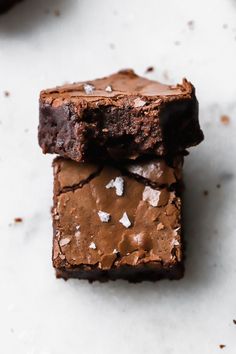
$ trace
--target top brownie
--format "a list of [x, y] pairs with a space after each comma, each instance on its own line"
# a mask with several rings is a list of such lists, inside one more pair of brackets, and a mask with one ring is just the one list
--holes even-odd
[[182, 83], [174, 86], [166, 85], [140, 77], [131, 70], [124, 70], [108, 77], [91, 81], [71, 84], [42, 91], [40, 97], [39, 143], [44, 153], [56, 153], [62, 156], [78, 161], [95, 161], [99, 159], [135, 159], [142, 155], [153, 155], [162, 156], [180, 153], [186, 149], [199, 143], [203, 140], [203, 134], [200, 128], [198, 118], [198, 104], [195, 94], [195, 90], [191, 83], [184, 79]]

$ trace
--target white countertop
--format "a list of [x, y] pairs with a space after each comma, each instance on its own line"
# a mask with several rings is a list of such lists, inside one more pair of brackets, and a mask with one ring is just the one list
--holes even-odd
[[[151, 0], [147, 1], [75, 0], [25, 0], [6, 15], [0, 17], [0, 192], [0, 352], [4, 354], [131, 354], [195, 354], [236, 353], [236, 299], [236, 121], [236, 0], [220, 0]], [[51, 264], [51, 246], [52, 232], [50, 214], [52, 199], [52, 156], [43, 156], [37, 144], [38, 96], [40, 90], [69, 81], [85, 80], [109, 74], [121, 68], [132, 67], [141, 75], [150, 64], [156, 68], [148, 77], [175, 84], [185, 76], [195, 84], [200, 104], [200, 119], [206, 140], [187, 157], [185, 167], [186, 190], [185, 197], [185, 224], [187, 244], [186, 277], [179, 281], [165, 281], [132, 285], [123, 281], [90, 284], [85, 281], [65, 281], [56, 279]], [[230, 123], [224, 126], [219, 119], [222, 114], [230, 115]], [[23, 217], [23, 223], [14, 224], [14, 217]], [[4, 96], [5, 89], [11, 93], [9, 97]], [[55, 16], [54, 10], [60, 10], [60, 16]], [[207, 197], [203, 195], [204, 190], [210, 191]], [[194, 21], [193, 29], [187, 22]], [[227, 346], [223, 349], [219, 348], [220, 343]]]

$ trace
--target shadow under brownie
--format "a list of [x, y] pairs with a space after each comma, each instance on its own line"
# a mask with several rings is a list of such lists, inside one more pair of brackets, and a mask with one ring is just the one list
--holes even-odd
[[183, 277], [183, 242], [181, 234], [181, 199], [178, 186], [181, 182], [182, 158], [175, 158], [171, 167], [162, 159], [123, 164], [121, 169], [118, 165], [81, 164], [62, 158], [56, 158], [53, 163], [54, 173], [54, 191], [53, 224], [54, 231], [53, 242], [53, 263], [58, 277], [69, 278], [82, 278], [91, 281], [97, 280], [102, 281], [119, 279], [126, 279], [133, 282], [138, 282], [144, 280], [157, 280], [162, 278], [177, 279]]

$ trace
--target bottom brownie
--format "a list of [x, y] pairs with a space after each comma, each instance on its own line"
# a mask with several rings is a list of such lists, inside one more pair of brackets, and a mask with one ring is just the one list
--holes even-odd
[[176, 158], [170, 167], [164, 160], [156, 159], [148, 162], [130, 163], [121, 168], [117, 166], [103, 166], [92, 164], [81, 164], [62, 158], [56, 158], [54, 162], [54, 191], [53, 224], [54, 231], [53, 250], [53, 262], [57, 276], [65, 279], [74, 278], [103, 281], [119, 279], [124, 279], [134, 282], [146, 280], [156, 280], [164, 278], [175, 279], [181, 278], [184, 272], [183, 259], [183, 243], [181, 233], [181, 200], [177, 187], [181, 179], [182, 159]]

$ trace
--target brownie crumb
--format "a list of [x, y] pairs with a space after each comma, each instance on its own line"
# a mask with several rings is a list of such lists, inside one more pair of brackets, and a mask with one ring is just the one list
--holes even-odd
[[208, 196], [209, 194], [210, 193], [206, 190], [203, 191], [204, 196]]
[[229, 116], [225, 115], [222, 115], [220, 118], [222, 124], [227, 125], [230, 123], [230, 120]]
[[153, 66], [149, 66], [148, 68], [147, 66], [145, 73], [150, 73], [154, 71], [154, 67]]
[[61, 15], [60, 10], [56, 9], [55, 11], [54, 9], [54, 14], [57, 18], [58, 17]]
[[236, 320], [234, 319], [233, 318], [233, 322], [236, 326]]
[[221, 349], [225, 348], [227, 346], [223, 344], [220, 344], [219, 347]]
[[6, 90], [4, 92], [4, 96], [7, 97], [11, 96], [10, 95], [10, 92]]
[[16, 223], [20, 223], [23, 222], [23, 219], [20, 217], [16, 217], [15, 219], [14, 217], [14, 222]]
[[190, 30], [193, 30], [194, 28], [194, 22], [195, 21], [191, 20], [187, 22], [187, 24]]
[[178, 46], [182, 43], [180, 41], [174, 41], [174, 45]]
[[216, 186], [219, 190], [221, 188], [221, 184], [217, 184]]

